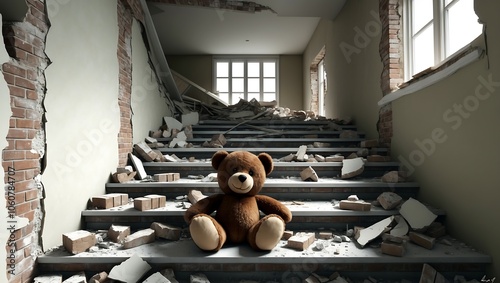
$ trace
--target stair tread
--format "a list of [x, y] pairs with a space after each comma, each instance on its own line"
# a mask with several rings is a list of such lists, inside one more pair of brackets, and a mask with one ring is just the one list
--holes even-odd
[[[188, 148], [170, 148], [166, 147], [162, 148], [159, 148], [160, 151], [165, 152], [184, 152], [188, 153], [193, 152], [215, 152], [219, 150], [224, 150], [229, 152], [238, 151], [243, 151], [241, 150], [252, 152], [266, 152], [270, 154], [277, 153], [296, 153], [298, 149], [297, 147], [281, 147], [277, 148], [261, 147], [226, 147], [222, 148], [198, 147], [195, 147]], [[327, 152], [333, 154], [337, 153], [356, 152], [363, 148], [357, 147], [326, 147], [324, 148], [308, 148], [306, 153], [312, 154], [310, 153]], [[371, 151], [378, 153], [387, 153], [389, 148], [372, 148]]]
[[[152, 167], [192, 167], [190, 166], [212, 167], [211, 160], [199, 160], [194, 162], [190, 162], [186, 160], [187, 161], [171, 162], [142, 162], [145, 167], [149, 166]], [[281, 167], [283, 168], [292, 167], [309, 167], [307, 166], [316, 167], [342, 167], [344, 163], [340, 162], [279, 162], [278, 161], [274, 162], [274, 169]], [[392, 167], [401, 165], [399, 162], [390, 161], [388, 162], [365, 162], [363, 167], [385, 167], [389, 166]]]
[[[399, 211], [395, 209], [391, 210], [385, 210], [381, 207], [373, 206], [370, 211], [361, 211], [345, 210], [338, 208], [338, 204], [333, 205], [331, 201], [308, 201], [299, 200], [295, 201], [280, 201], [289, 208], [294, 217], [309, 216], [388, 216], [399, 214]], [[154, 209], [143, 211], [135, 210], [132, 203], [108, 209], [89, 210], [85, 210], [80, 214], [84, 217], [89, 216], [118, 216], [123, 217], [146, 216], [183, 216], [185, 211], [183, 207], [178, 207], [179, 202], [167, 200], [166, 206], [161, 208]], [[435, 215], [446, 215], [445, 211], [442, 209], [428, 207]]]
[[[152, 264], [180, 264], [184, 263], [211, 264], [268, 264], [272, 263], [301, 264], [307, 259], [312, 260], [317, 263], [364, 263], [368, 264], [399, 263], [467, 263], [484, 264], [491, 263], [491, 257], [467, 246], [461, 242], [450, 238], [451, 246], [443, 244], [438, 241], [433, 249], [429, 250], [411, 243], [407, 244], [406, 254], [402, 257], [398, 257], [382, 254], [379, 248], [367, 246], [360, 248], [354, 240], [350, 242], [336, 243], [334, 248], [332, 245], [321, 251], [316, 251], [312, 245], [305, 251], [297, 251], [286, 247], [286, 241], [281, 241], [271, 252], [263, 252], [255, 251], [245, 244], [236, 245], [226, 244], [218, 253], [206, 253], [197, 248], [191, 239], [182, 238], [178, 241], [169, 241], [159, 239], [152, 243], [129, 249], [105, 249], [95, 252], [84, 252], [76, 255], [72, 255], [62, 248], [52, 250], [37, 258], [38, 264], [58, 264], [79, 263], [98, 264], [109, 263], [118, 264], [135, 254]], [[334, 254], [336, 246], [340, 247], [340, 254]]]

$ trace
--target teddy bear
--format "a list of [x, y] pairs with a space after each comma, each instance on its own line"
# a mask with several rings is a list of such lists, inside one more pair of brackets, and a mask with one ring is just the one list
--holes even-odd
[[[273, 170], [273, 161], [270, 155], [266, 153], [254, 154], [247, 151], [236, 151], [229, 153], [221, 149], [212, 156], [212, 166], [217, 172], [217, 178], [219, 186], [223, 193], [210, 195], [194, 204], [185, 211], [184, 218], [189, 225], [189, 231], [194, 242], [201, 250], [215, 252], [221, 249], [227, 239], [233, 243], [242, 243], [246, 241], [253, 249], [261, 251], [271, 251], [280, 240], [285, 229], [285, 224], [291, 221], [292, 215], [289, 209], [280, 202], [270, 196], [258, 195], [264, 185], [266, 178]], [[266, 215], [261, 218], [260, 211]], [[215, 212], [214, 216], [210, 215]]]

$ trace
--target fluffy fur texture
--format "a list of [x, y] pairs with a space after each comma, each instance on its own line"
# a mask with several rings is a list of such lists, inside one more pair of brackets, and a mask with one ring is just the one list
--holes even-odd
[[[223, 151], [217, 151], [212, 158], [212, 167], [217, 170], [218, 185], [224, 194], [215, 194], [201, 200], [187, 210], [184, 217], [189, 226], [192, 239], [200, 249], [207, 251], [217, 251], [223, 246], [227, 239], [235, 243], [241, 243], [247, 241], [255, 250], [272, 250], [279, 241], [284, 231], [285, 225], [293, 218], [289, 209], [278, 201], [268, 196], [258, 195], [263, 186], [267, 175], [273, 171], [273, 162], [271, 156], [266, 153], [256, 155], [246, 151], [237, 151], [230, 153]], [[267, 215], [261, 218], [259, 210]], [[214, 218], [210, 215], [216, 211]]]

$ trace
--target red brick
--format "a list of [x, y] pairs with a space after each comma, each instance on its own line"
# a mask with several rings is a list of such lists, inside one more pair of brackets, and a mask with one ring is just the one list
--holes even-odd
[[14, 161], [14, 168], [17, 170], [22, 170], [36, 168], [39, 166], [39, 161], [37, 160], [16, 160], [18, 161]]
[[25, 158], [25, 151], [21, 150], [4, 150], [3, 153], [3, 159], [6, 160], [21, 160]]
[[21, 108], [13, 107], [11, 107], [12, 113], [12, 115], [13, 117], [24, 118], [26, 117], [26, 110]]
[[33, 120], [23, 119], [17, 119], [16, 122], [16, 127], [19, 128], [34, 128], [34, 122]]
[[24, 87], [25, 88], [34, 90], [35, 88], [35, 84], [31, 81], [24, 78], [18, 77], [16, 77], [15, 80], [15, 85], [20, 87]]
[[25, 194], [26, 194], [25, 198], [27, 201], [32, 200], [38, 198], [38, 190], [28, 190], [30, 191], [26, 191]]
[[32, 148], [32, 141], [30, 140], [16, 140], [15, 143], [15, 149], [20, 150], [31, 150]]
[[23, 203], [16, 205], [15, 209], [16, 213], [16, 215], [22, 215], [30, 211], [31, 209], [31, 204], [28, 202], [24, 202], [26, 203]]
[[25, 77], [26, 75], [26, 70], [20, 67], [7, 63], [8, 64], [3, 64], [2, 68], [3, 72], [11, 74], [22, 77]]
[[21, 129], [14, 129], [10, 128], [8, 133], [7, 138], [18, 139], [26, 139], [28, 135], [28, 134], [27, 130]]

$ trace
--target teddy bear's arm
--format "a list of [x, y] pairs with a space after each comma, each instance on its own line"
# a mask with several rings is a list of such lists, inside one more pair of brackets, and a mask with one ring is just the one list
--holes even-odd
[[285, 222], [286, 223], [290, 222], [292, 218], [292, 215], [289, 209], [284, 205], [280, 202], [275, 199], [268, 196], [261, 195], [257, 195], [256, 198], [259, 209], [266, 214], [276, 214], [280, 216]]
[[184, 218], [187, 223], [190, 223], [191, 219], [196, 215], [201, 214], [210, 214], [216, 210], [221, 202], [224, 196], [223, 194], [215, 194], [200, 200], [187, 209], [184, 215]]

